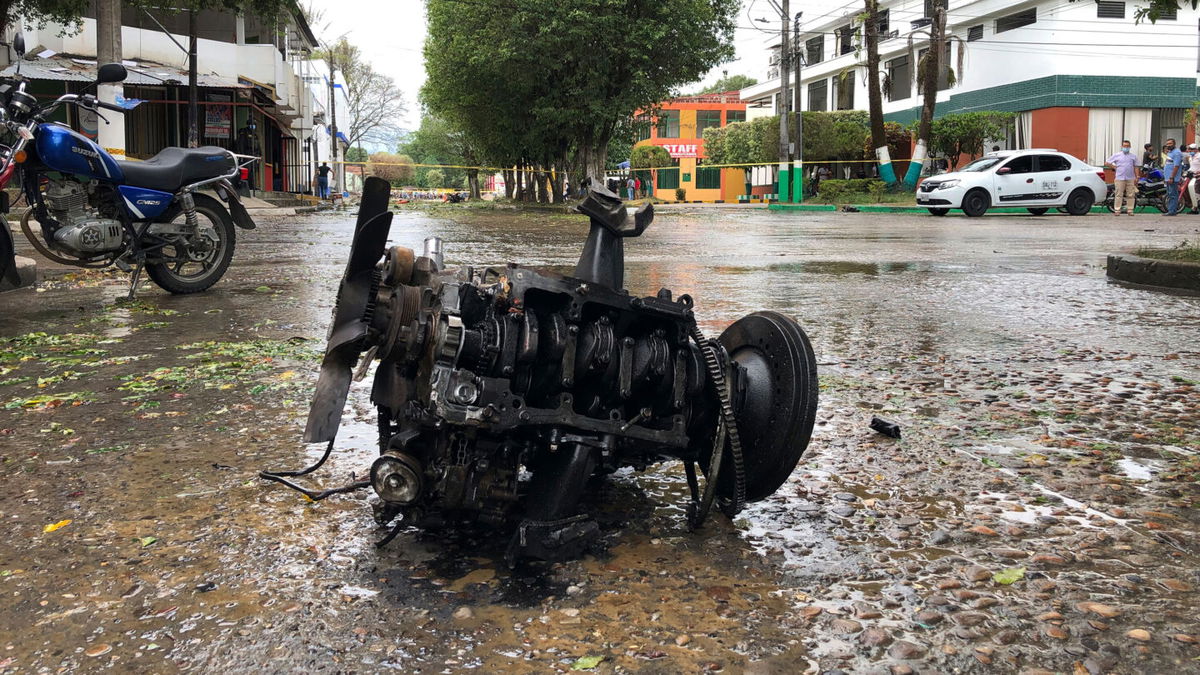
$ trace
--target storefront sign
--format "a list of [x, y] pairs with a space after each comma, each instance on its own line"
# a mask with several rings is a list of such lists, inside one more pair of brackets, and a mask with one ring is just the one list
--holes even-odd
[[675, 158], [687, 157], [692, 158], [699, 156], [699, 144], [668, 144], [661, 146], [669, 153], [670, 157]]
[[228, 103], [232, 100], [229, 95], [210, 94], [206, 97], [210, 104], [205, 106], [205, 121], [204, 136], [210, 138], [218, 138], [227, 139], [231, 138], [233, 107], [229, 105], [219, 105], [214, 103]]

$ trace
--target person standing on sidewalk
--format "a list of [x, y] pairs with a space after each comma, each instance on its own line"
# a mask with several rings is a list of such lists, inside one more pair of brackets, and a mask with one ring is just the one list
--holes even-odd
[[1106, 167], [1112, 167], [1115, 172], [1115, 189], [1113, 211], [1114, 215], [1121, 215], [1126, 199], [1128, 199], [1128, 212], [1130, 216], [1134, 215], [1137, 200], [1136, 193], [1136, 167], [1137, 157], [1133, 154], [1130, 140], [1124, 140], [1122, 144], [1121, 150], [1108, 158], [1106, 162]]
[[1150, 143], [1146, 143], [1144, 146], [1144, 151], [1142, 157], [1142, 166], [1154, 168], [1161, 166], [1159, 154], [1154, 151], [1154, 146]]
[[1195, 214], [1200, 213], [1200, 146], [1193, 144], [1191, 146], [1192, 151], [1190, 157], [1190, 185], [1190, 195], [1192, 207], [1190, 213]]
[[1168, 213], [1164, 215], [1171, 216], [1177, 215], [1179, 204], [1179, 183], [1183, 170], [1183, 154], [1176, 146], [1175, 139], [1168, 139], [1164, 148], [1164, 172], [1166, 179]]
[[328, 199], [330, 194], [329, 187], [329, 175], [332, 169], [323, 161], [317, 170], [318, 175], [317, 180], [319, 198], [323, 200]]

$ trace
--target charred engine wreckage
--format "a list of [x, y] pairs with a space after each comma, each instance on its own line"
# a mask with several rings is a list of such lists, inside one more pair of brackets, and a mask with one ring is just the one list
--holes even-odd
[[[328, 443], [323, 460], [303, 471], [261, 474], [318, 498], [370, 485], [381, 499], [380, 524], [401, 518], [382, 546], [404, 527], [467, 519], [498, 527], [516, 520], [507, 558], [565, 559], [579, 556], [600, 532], [597, 523], [577, 509], [588, 480], [595, 473], [677, 459], [684, 461], [691, 493], [689, 528], [700, 527], [714, 502], [729, 516], [774, 492], [791, 473], [810, 440], [817, 402], [816, 361], [806, 336], [793, 320], [773, 312], [758, 312], [739, 319], [715, 340], [706, 339], [695, 323], [692, 298], [663, 289], [653, 297], [636, 297], [623, 290], [624, 239], [641, 235], [654, 217], [649, 204], [630, 216], [618, 196], [596, 185], [576, 209], [590, 217], [590, 232], [572, 278], [510, 264], [503, 269], [443, 268], [440, 240], [429, 238], [423, 256], [403, 247], [385, 248], [392, 216], [387, 210], [388, 185], [377, 179], [367, 180], [304, 441]], [[380, 455], [366, 480], [322, 492], [307, 490], [286, 479], [316, 470], [330, 454], [355, 369], [359, 377], [378, 359], [371, 397], [378, 410]], [[707, 479], [701, 491], [696, 465]]]

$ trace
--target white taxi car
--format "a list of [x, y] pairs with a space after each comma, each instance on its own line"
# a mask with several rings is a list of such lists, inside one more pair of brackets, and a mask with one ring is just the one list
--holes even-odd
[[916, 205], [927, 208], [932, 215], [943, 216], [951, 209], [961, 209], [969, 217], [983, 216], [991, 207], [1023, 207], [1040, 216], [1052, 208], [1060, 208], [1073, 215], [1086, 215], [1095, 204], [1106, 199], [1107, 191], [1104, 171], [1067, 154], [1051, 149], [991, 152], [952, 172], [933, 176], [921, 182], [916, 191]]

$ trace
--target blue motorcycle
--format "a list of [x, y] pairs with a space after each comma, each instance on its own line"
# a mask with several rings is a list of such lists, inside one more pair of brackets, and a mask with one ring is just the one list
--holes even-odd
[[[60, 106], [73, 105], [102, 117], [100, 109], [122, 113], [133, 107], [100, 101], [93, 93], [67, 94], [42, 105], [26, 89], [26, 83], [19, 75], [20, 56], [24, 53], [23, 38], [18, 31], [13, 46], [18, 56], [17, 75], [0, 79], [0, 131], [9, 137], [0, 148], [0, 190], [15, 179], [29, 208], [20, 216], [20, 227], [35, 249], [53, 262], [85, 268], [101, 268], [113, 265], [132, 273], [129, 297], [134, 296], [142, 270], [159, 286], [173, 294], [203, 292], [225, 275], [235, 249], [235, 225], [248, 230], [256, 227], [240, 200], [236, 185], [246, 177], [247, 166], [257, 159], [235, 154], [220, 147], [166, 148], [147, 161], [118, 161], [90, 139], [60, 124], [45, 121]], [[0, 225], [0, 278], [16, 279], [13, 243], [7, 224]], [[96, 84], [124, 81], [127, 73], [122, 64], [105, 64], [98, 68]], [[10, 213], [8, 194], [0, 192], [0, 213]], [[219, 199], [200, 190], [213, 191]]]

